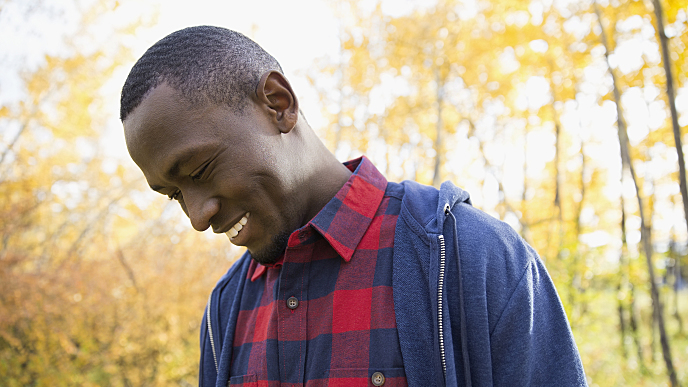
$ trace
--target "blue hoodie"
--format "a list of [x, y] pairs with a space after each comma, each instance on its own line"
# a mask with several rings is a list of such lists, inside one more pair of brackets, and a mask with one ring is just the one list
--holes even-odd
[[[469, 194], [446, 181], [439, 190], [413, 182], [406, 181], [401, 183], [389, 183], [388, 192], [402, 199], [402, 209], [395, 229], [393, 287], [396, 319], [407, 382], [411, 386], [586, 386], [582, 364], [564, 310], [548, 273], [534, 250], [522, 240], [511, 227], [470, 206]], [[211, 294], [203, 319], [201, 334], [200, 386], [227, 386], [232, 355], [232, 346], [241, 293], [251, 258], [247, 252], [220, 280]]]

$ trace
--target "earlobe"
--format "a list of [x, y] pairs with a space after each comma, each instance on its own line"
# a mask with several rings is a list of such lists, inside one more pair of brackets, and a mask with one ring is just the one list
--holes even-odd
[[268, 110], [277, 128], [283, 133], [288, 133], [295, 127], [298, 120], [298, 100], [289, 83], [283, 74], [273, 70], [263, 74], [257, 86], [256, 92], [256, 96], [259, 102], [263, 104]]

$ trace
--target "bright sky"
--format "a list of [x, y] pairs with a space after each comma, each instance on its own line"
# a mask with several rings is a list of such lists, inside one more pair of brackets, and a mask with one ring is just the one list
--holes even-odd
[[[316, 96], [303, 75], [298, 72], [308, 68], [317, 57], [336, 56], [339, 50], [338, 31], [339, 26], [329, 2], [312, 0], [286, 1], [282, 0], [248, 1], [222, 1], [202, 0], [194, 1], [192, 6], [188, 1], [174, 0], [162, 1], [140, 0], [125, 2], [112, 14], [105, 17], [100, 29], [88, 31], [97, 43], [100, 38], [96, 35], [107, 35], [113, 26], [122, 26], [140, 17], [149, 20], [151, 15], [157, 15], [157, 21], [152, 27], [138, 28], [135, 38], [123, 42], [132, 49], [135, 58], [140, 57], [147, 48], [169, 33], [190, 26], [207, 24], [225, 27], [241, 32], [255, 40], [279, 60], [301, 100], [302, 109], [307, 113], [313, 126], [322, 126]], [[35, 0], [23, 2], [11, 2], [4, 6], [0, 18], [0, 96], [0, 103], [16, 100], [20, 85], [16, 76], [19, 69], [30, 69], [40, 63], [45, 54], [58, 54], [64, 49], [61, 38], [75, 30], [78, 23], [74, 4], [88, 4], [91, 0], [55, 0], [42, 3], [43, 12], [34, 12], [31, 8]], [[118, 111], [118, 93], [133, 62], [118, 71], [105, 88], [112, 111]], [[110, 149], [115, 153], [123, 153], [123, 144], [119, 130], [116, 135], [107, 134], [107, 143], [118, 145]], [[119, 123], [113, 122], [112, 126], [122, 127]]]
[[[303, 76], [296, 75], [296, 71], [308, 68], [316, 58], [326, 55], [336, 56], [339, 49], [338, 30], [339, 26], [333, 14], [333, 9], [327, 1], [315, 0], [303, 0], [293, 1], [277, 0], [255, 1], [219, 1], [207, 0], [195, 1], [191, 7], [188, 1], [175, 0], [171, 1], [159, 1], [160, 23], [140, 38], [144, 46], [140, 54], [157, 40], [174, 31], [190, 26], [206, 24], [220, 26], [239, 31], [250, 37], [258, 43], [279, 61], [300, 97], [305, 98], [302, 94], [310, 89]], [[308, 103], [304, 108], [310, 110], [319, 108]]]

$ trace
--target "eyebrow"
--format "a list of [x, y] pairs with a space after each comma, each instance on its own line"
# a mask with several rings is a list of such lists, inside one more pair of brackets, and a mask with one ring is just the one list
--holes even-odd
[[[169, 178], [176, 176], [177, 176], [180, 170], [180, 166], [182, 162], [179, 158], [169, 169], [166, 173], [166, 176]], [[188, 157], [184, 157], [184, 162], [186, 162], [194, 155], [189, 155]]]

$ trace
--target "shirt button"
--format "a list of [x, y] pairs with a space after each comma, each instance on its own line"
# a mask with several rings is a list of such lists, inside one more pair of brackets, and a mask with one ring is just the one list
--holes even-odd
[[384, 375], [380, 372], [376, 372], [372, 374], [371, 381], [374, 386], [381, 386], [384, 384], [385, 380], [385, 379]]
[[299, 304], [299, 300], [296, 297], [292, 296], [287, 299], [287, 307], [292, 310], [296, 309], [297, 308]]

